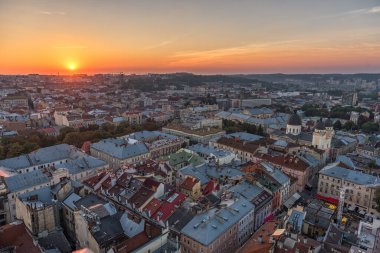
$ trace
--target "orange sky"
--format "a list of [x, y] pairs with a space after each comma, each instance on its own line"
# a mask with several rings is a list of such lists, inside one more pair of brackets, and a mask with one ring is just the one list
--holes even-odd
[[53, 74], [58, 73], [70, 73], [69, 66], [74, 64], [76, 73], [120, 72], [133, 73], [186, 71], [201, 73], [266, 73], [281, 72], [285, 73], [366, 72], [380, 72], [380, 7], [376, 5], [376, 1], [330, 0], [311, 1], [293, 0], [282, 6], [276, 1], [228, 1], [224, 0], [194, 1], [126, 1], [112, 0], [108, 1], [90, 0], [73, 1], [45, 0], [1, 0], [0, 8], [0, 74], [33, 73]]

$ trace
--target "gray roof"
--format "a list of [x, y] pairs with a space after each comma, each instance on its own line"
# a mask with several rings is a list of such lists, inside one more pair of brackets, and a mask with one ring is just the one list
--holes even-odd
[[216, 149], [216, 148], [200, 144], [196, 144], [196, 145], [189, 146], [188, 149], [199, 154], [202, 154], [208, 156], [212, 154], [213, 155], [218, 158], [220, 158], [228, 156], [232, 154], [232, 152], [223, 150]]
[[226, 164], [218, 166], [211, 164], [203, 164], [196, 168], [198, 169], [198, 170], [203, 172], [206, 176], [213, 178], [219, 178], [222, 176], [229, 178], [233, 178], [240, 177], [244, 175], [244, 173], [240, 171], [240, 166], [237, 166], [232, 163], [228, 164]]
[[327, 166], [323, 168], [320, 172], [320, 174], [328, 176], [337, 178], [357, 184], [361, 185], [374, 184], [380, 183], [380, 179], [377, 177], [372, 175], [366, 174], [360, 171], [352, 170], [348, 169], [338, 166], [337, 167], [338, 163], [334, 163]]
[[82, 157], [74, 160], [69, 160], [68, 162], [60, 164], [55, 167], [60, 168], [64, 168], [68, 169], [70, 175], [71, 174], [75, 174], [80, 173], [84, 171], [95, 169], [106, 165], [107, 163], [101, 160], [91, 156], [87, 155], [86, 155]]
[[262, 108], [255, 108], [248, 110], [251, 115], [255, 115], [268, 114], [272, 114], [273, 112], [273, 110], [269, 108], [264, 107]]
[[61, 230], [51, 231], [47, 236], [38, 239], [38, 244], [44, 249], [43, 252], [49, 251], [50, 252], [55, 252], [51, 250], [57, 250], [57, 252], [71, 252], [72, 250], [69, 242]]
[[148, 153], [149, 152], [147, 147], [144, 143], [140, 142], [139, 142], [132, 144], [128, 144], [128, 141], [123, 139], [119, 139], [109, 138], [111, 139], [106, 139], [93, 144], [91, 144], [91, 149], [92, 148], [107, 154], [113, 157], [120, 159], [126, 159], [132, 157], [137, 156]]
[[81, 208], [79, 207], [83, 206], [86, 208], [90, 208], [89, 207], [99, 204], [105, 205], [107, 202], [96, 195], [92, 193], [90, 194], [85, 196], [76, 201], [73, 201], [73, 203], [77, 208]]
[[147, 131], [143, 130], [145, 131], [135, 132], [129, 135], [124, 136], [123, 138], [125, 138], [127, 137], [141, 141], [143, 141], [147, 139], [161, 137], [161, 138], [170, 139], [176, 139], [179, 137], [169, 134], [158, 131]]
[[216, 209], [212, 209], [207, 212], [197, 215], [181, 230], [183, 234], [206, 246], [210, 244], [221, 236], [227, 230], [232, 226], [241, 220], [247, 214], [254, 209], [254, 205], [247, 200], [243, 198], [237, 200], [231, 205], [229, 207], [218, 210]]
[[125, 233], [121, 225], [120, 220], [122, 213], [120, 213], [120, 212], [113, 215], [110, 215], [100, 219], [99, 231], [92, 233], [93, 236], [96, 241], [101, 245], [106, 243], [117, 238], [119, 236]]
[[[25, 204], [30, 203], [30, 204], [35, 203], [41, 203], [50, 205], [52, 202], [52, 196], [51, 192], [50, 187], [46, 186], [39, 189], [24, 193], [19, 195], [18, 198], [24, 202]], [[35, 199], [32, 201], [28, 200], [29, 196], [30, 198], [32, 196], [37, 196], [37, 199]]]
[[129, 216], [127, 212], [126, 212], [121, 216], [120, 220], [121, 226], [122, 227], [125, 234], [130, 238], [131, 238], [144, 231], [145, 220], [143, 219], [142, 218], [138, 224], [135, 220], [129, 218], [128, 216]]
[[268, 174], [272, 176], [274, 180], [276, 180], [279, 184], [284, 185], [288, 183], [290, 183], [290, 178], [284, 173], [280, 170], [276, 168], [271, 164], [267, 162], [262, 162], [260, 165], [265, 169]]
[[236, 193], [240, 195], [250, 201], [251, 201], [257, 197], [257, 196], [264, 190], [256, 185], [253, 185], [247, 182], [242, 182], [233, 186], [228, 190], [231, 192]]
[[194, 216], [194, 215], [190, 210], [183, 207], [178, 207], [180, 208], [176, 209], [174, 213], [169, 217], [168, 222], [171, 229], [178, 232], [182, 230], [187, 224], [187, 223], [191, 221]]
[[9, 177], [5, 177], [4, 180], [6, 184], [9, 191], [14, 192], [20, 191], [26, 189], [43, 184], [45, 184], [49, 183], [49, 179], [45, 174], [38, 170], [34, 171], [33, 171], [25, 173], [19, 174]]
[[28, 154], [27, 154], [12, 158], [10, 158], [0, 161], [0, 166], [11, 169], [16, 170], [25, 168], [44, 164], [66, 159], [70, 158], [78, 152], [74, 148], [67, 144], [61, 144], [43, 148], [41, 148]]
[[263, 138], [262, 136], [257, 135], [244, 132], [234, 132], [236, 133], [227, 134], [226, 137], [238, 138], [244, 141], [256, 141]]
[[73, 203], [81, 199], [81, 197], [75, 193], [71, 193], [63, 202], [64, 204], [73, 210], [76, 208], [75, 204]]
[[198, 179], [201, 183], [201, 185], [208, 183], [210, 179], [209, 178], [205, 173], [205, 170], [199, 170], [198, 167], [194, 167], [193, 165], [189, 165], [189, 166], [184, 167], [178, 171], [184, 175], [188, 175]]

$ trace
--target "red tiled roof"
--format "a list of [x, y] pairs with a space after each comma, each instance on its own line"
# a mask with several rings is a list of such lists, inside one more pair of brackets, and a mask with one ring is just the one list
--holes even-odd
[[83, 185], [84, 184], [88, 186], [93, 187], [98, 183], [99, 183], [102, 178], [106, 175], [106, 172], [103, 172], [98, 175], [96, 175], [83, 181]]
[[161, 183], [157, 181], [152, 178], [148, 178], [144, 181], [143, 186], [144, 186], [151, 190], [156, 191], [160, 184]]
[[117, 245], [115, 249], [117, 253], [125, 253], [130, 252], [140, 247], [148, 242], [154, 238], [155, 238], [161, 234], [161, 229], [156, 226], [152, 225], [151, 226], [151, 236], [148, 236], [146, 231], [144, 231], [140, 233], [133, 237], [123, 241]]
[[307, 163], [297, 157], [290, 155], [273, 156], [266, 154], [255, 155], [259, 158], [280, 166], [287, 167], [296, 170], [301, 171], [305, 171], [309, 166]]
[[47, 128], [43, 128], [39, 130], [42, 132], [47, 133], [51, 133], [56, 132], [55, 128], [51, 127]]
[[203, 194], [206, 195], [210, 194], [214, 189], [215, 185], [215, 183], [211, 180], [210, 180], [205, 187], [203, 191]]
[[165, 202], [165, 203], [161, 205], [159, 209], [156, 211], [152, 217], [154, 219], [160, 221], [165, 221], [174, 213], [176, 209], [174, 204], [173, 203]]
[[0, 227], [0, 248], [11, 247], [16, 247], [15, 252], [20, 253], [41, 253], [40, 249], [36, 246], [35, 246], [32, 238], [29, 234], [24, 224], [16, 224], [18, 225], [8, 224]]
[[129, 202], [135, 205], [136, 208], [139, 208], [145, 204], [154, 194], [155, 193], [151, 190], [145, 187], [141, 187], [130, 199]]
[[88, 154], [90, 153], [90, 149], [91, 141], [85, 141], [83, 144], [81, 150], [82, 148], [82, 151]]
[[152, 215], [159, 209], [162, 204], [163, 203], [159, 200], [155, 198], [154, 198], [144, 207], [143, 211], [147, 211], [148, 212]]
[[187, 177], [182, 183], [180, 187], [186, 190], [187, 190], [191, 191], [195, 185], [198, 181], [197, 179], [191, 177]]

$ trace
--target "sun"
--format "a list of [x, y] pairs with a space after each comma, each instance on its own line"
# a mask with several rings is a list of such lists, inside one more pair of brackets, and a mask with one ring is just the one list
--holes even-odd
[[76, 69], [76, 68], [75, 64], [69, 64], [69, 66], [68, 66], [71, 71], [72, 69], [72, 71]]

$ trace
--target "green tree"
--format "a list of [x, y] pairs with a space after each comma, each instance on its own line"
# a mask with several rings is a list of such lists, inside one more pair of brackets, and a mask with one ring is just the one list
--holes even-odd
[[375, 200], [377, 207], [376, 205], [376, 209], [379, 213], [380, 211], [380, 188], [377, 188], [375, 194]]
[[9, 158], [21, 155], [22, 154], [23, 154], [24, 147], [18, 143], [11, 143], [9, 146], [9, 150], [7, 154], [7, 158]]
[[264, 131], [261, 125], [260, 124], [257, 130], [257, 134], [260, 135], [264, 136], [262, 135], [264, 135]]
[[343, 125], [343, 129], [348, 130], [346, 131], [356, 130], [358, 129], [357, 125], [353, 122], [352, 121], [348, 121]]
[[64, 127], [60, 129], [58, 138], [56, 138], [60, 141], [61, 141], [65, 138], [66, 134], [77, 131], [74, 128], [70, 127]]
[[334, 123], [333, 128], [336, 130], [341, 130], [342, 128], [342, 124], [340, 120], [338, 120]]
[[5, 159], [6, 158], [5, 153], [5, 149], [3, 145], [0, 145], [0, 159]]
[[379, 130], [379, 124], [374, 122], [368, 122], [364, 123], [361, 127], [361, 129], [366, 133], [371, 133], [378, 132]]
[[82, 141], [83, 133], [76, 132], [72, 132], [67, 134], [66, 133], [65, 139], [64, 137], [63, 143], [70, 144], [68, 145], [73, 145], [79, 147], [83, 144], [83, 139]]

